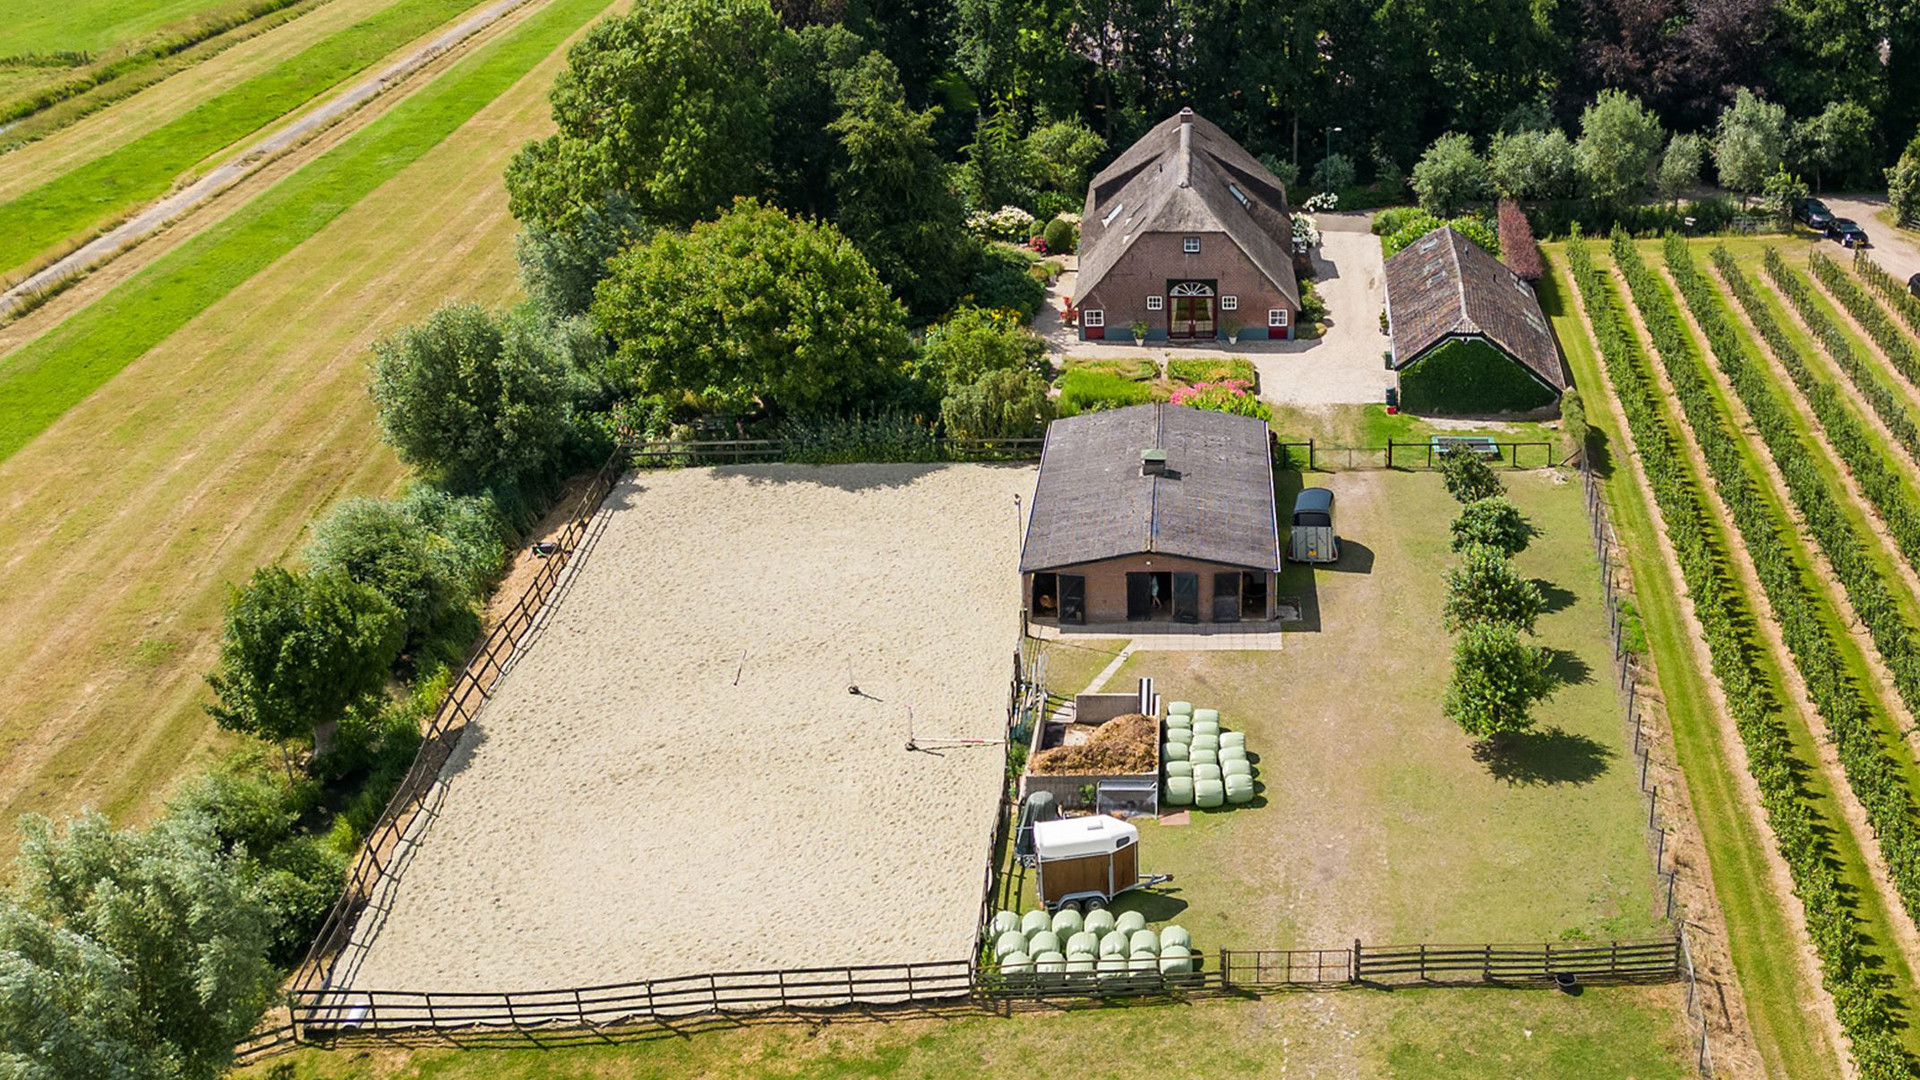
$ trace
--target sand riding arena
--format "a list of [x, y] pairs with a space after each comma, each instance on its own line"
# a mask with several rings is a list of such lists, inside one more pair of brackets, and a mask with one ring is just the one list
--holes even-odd
[[630, 474], [612, 490], [548, 611], [442, 770], [440, 799], [378, 903], [360, 915], [348, 954], [331, 974], [332, 990], [470, 995], [549, 991], [718, 973], [967, 960], [974, 938], [1004, 756], [997, 745], [908, 750], [909, 722], [923, 742], [1002, 737], [1017, 628], [1018, 496], [1032, 490], [1031, 467], [996, 465], [754, 466]]

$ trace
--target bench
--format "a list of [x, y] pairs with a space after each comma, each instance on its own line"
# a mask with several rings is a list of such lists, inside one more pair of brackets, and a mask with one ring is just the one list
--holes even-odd
[[1437, 456], [1455, 448], [1468, 450], [1483, 458], [1498, 459], [1501, 455], [1497, 441], [1490, 437], [1478, 436], [1433, 436], [1430, 441], [1431, 450]]

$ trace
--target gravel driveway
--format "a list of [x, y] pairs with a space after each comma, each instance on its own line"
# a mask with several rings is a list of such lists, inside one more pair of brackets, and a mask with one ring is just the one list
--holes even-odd
[[[1852, 218], [1865, 228], [1872, 243], [1870, 256], [1902, 282], [1920, 271], [1920, 244], [1909, 234], [1901, 232], [1884, 223], [1876, 215], [1887, 207], [1883, 197], [1866, 198], [1821, 196], [1822, 200], [1838, 216]], [[1847, 252], [1833, 244], [1833, 257], [1846, 261], [1851, 258]]]

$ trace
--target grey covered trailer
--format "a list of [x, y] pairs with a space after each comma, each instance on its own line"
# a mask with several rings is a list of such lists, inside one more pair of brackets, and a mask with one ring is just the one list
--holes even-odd
[[1311, 563], [1330, 563], [1338, 560], [1339, 554], [1333, 516], [1334, 494], [1330, 489], [1315, 487], [1302, 490], [1295, 500], [1291, 521], [1288, 557], [1293, 561]]

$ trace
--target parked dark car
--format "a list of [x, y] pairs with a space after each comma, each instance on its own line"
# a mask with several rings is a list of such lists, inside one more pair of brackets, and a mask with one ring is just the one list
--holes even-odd
[[1828, 207], [1818, 199], [1809, 198], [1800, 201], [1795, 210], [1795, 217], [1813, 230], [1824, 233], [1833, 221], [1834, 217]]
[[1920, 273], [1916, 273], [1908, 279], [1907, 286], [1910, 294], [1917, 298], [1920, 298]]
[[1844, 248], [1869, 247], [1869, 239], [1864, 229], [1851, 219], [1834, 218], [1824, 231], [1826, 236], [1839, 242]]

